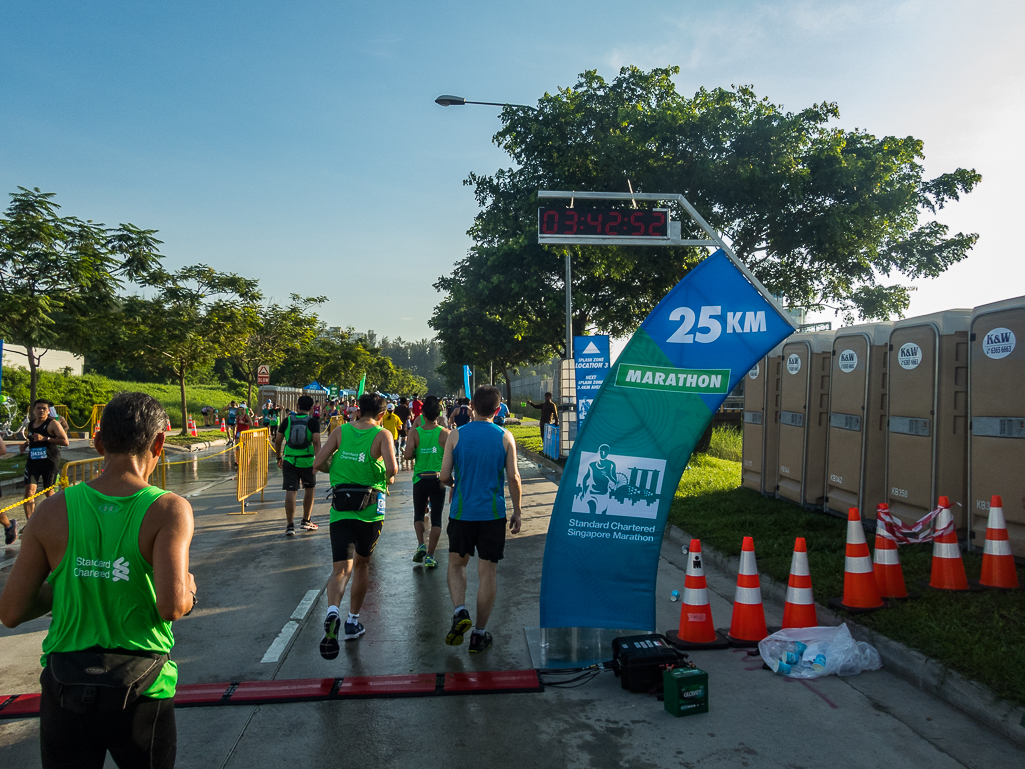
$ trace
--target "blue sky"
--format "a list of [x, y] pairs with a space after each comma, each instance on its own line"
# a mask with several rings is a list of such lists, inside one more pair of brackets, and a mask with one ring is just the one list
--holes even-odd
[[5, 195], [20, 185], [56, 192], [64, 212], [112, 224], [127, 222], [159, 230], [168, 267], [200, 262], [256, 278], [266, 294], [285, 301], [290, 293], [328, 295], [321, 314], [328, 323], [412, 339], [432, 335], [427, 323], [438, 297], [431, 284], [465, 254], [476, 202], [462, 182], [469, 172], [490, 173], [507, 163], [490, 138], [499, 127], [496, 107], [437, 107], [434, 97], [449, 92], [474, 100], [531, 103], [592, 67], [611, 79], [622, 65], [680, 65], [679, 91], [744, 83], [793, 111], [823, 99], [839, 102], [843, 126], [924, 139], [928, 174], [975, 166], [985, 177], [979, 189], [940, 217], [954, 229], [982, 233], [972, 257], [937, 280], [919, 282], [909, 314], [980, 304], [1021, 294], [1025, 269], [1018, 232], [1020, 183], [1025, 167], [1022, 145], [1025, 8], [1021, 2], [617, 2], [416, 3], [288, 2], [7, 2], [0, 6], [0, 189]]

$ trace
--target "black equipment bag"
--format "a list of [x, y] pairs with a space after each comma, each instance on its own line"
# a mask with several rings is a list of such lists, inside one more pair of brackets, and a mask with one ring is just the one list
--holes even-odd
[[615, 672], [621, 679], [622, 688], [634, 692], [656, 692], [662, 689], [662, 671], [667, 666], [676, 666], [687, 659], [687, 655], [671, 646], [664, 636], [656, 634], [643, 635], [615, 638], [612, 643], [613, 659], [617, 664]]

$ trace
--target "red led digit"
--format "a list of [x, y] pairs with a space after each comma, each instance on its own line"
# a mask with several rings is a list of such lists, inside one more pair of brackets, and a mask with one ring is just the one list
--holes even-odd
[[548, 210], [544, 212], [542, 223], [542, 234], [558, 234], [559, 214], [558, 210]]
[[634, 231], [629, 234], [636, 235], [645, 235], [645, 225], [643, 221], [644, 217], [644, 212], [640, 211], [634, 211], [630, 217], [630, 223], [635, 227]]
[[654, 211], [652, 214], [654, 220], [648, 229], [649, 234], [653, 236], [663, 236], [664, 234], [662, 230], [665, 223], [665, 213], [660, 211]]
[[618, 226], [622, 220], [622, 214], [618, 211], [613, 210], [609, 212], [609, 220], [605, 227], [605, 234], [610, 235], [619, 235]]
[[566, 220], [565, 225], [566, 229], [563, 234], [569, 234], [571, 235], [576, 233], [578, 228], [578, 220], [579, 218], [578, 213], [574, 210], [571, 209], [566, 211]]
[[602, 234], [602, 214], [597, 214], [597, 221], [592, 220], [592, 213], [587, 213], [587, 225], [595, 228], [595, 234]]

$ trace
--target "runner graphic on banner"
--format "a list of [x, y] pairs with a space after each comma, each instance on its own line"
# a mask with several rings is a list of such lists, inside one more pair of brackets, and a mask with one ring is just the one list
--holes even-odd
[[601, 386], [609, 369], [610, 361], [609, 337], [604, 335], [574, 337], [574, 354], [576, 374], [576, 398], [578, 414], [577, 425], [578, 431], [584, 421], [591, 405]]
[[656, 307], [627, 344], [598, 391], [566, 463], [550, 521], [544, 559], [540, 598], [540, 627], [640, 628], [655, 629], [655, 587], [662, 537], [671, 502], [694, 446], [729, 392], [766, 353], [795, 331], [792, 325], [720, 249], [693, 269]]

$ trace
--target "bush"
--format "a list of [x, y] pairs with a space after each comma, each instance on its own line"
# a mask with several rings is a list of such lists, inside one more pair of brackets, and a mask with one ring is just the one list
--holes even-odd
[[707, 454], [712, 457], [735, 462], [742, 462], [743, 435], [740, 429], [730, 426], [721, 426], [714, 429]]

